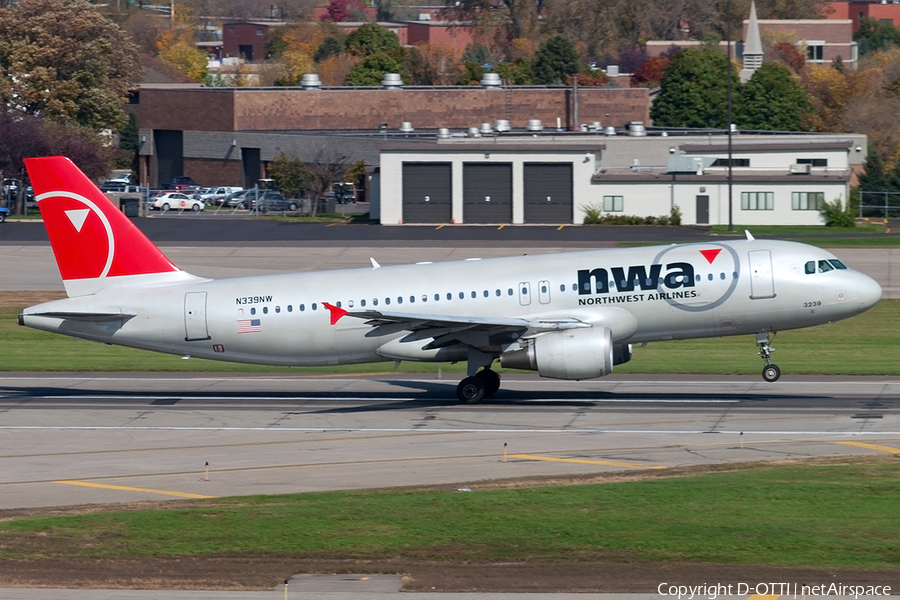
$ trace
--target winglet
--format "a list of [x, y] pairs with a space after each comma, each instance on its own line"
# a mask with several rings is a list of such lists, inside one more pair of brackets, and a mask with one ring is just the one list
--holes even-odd
[[349, 311], [325, 302], [322, 302], [323, 306], [329, 310], [330, 314], [331, 325], [335, 325], [343, 316], [349, 313]]
[[370, 259], [373, 269], [377, 269], [380, 268], [381, 265], [372, 257], [370, 257]]
[[755, 241], [755, 239], [749, 231], [750, 230], [745, 230], [747, 241]]

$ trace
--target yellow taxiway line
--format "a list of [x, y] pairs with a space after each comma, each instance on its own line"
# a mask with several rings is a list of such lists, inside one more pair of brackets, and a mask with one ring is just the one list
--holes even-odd
[[665, 466], [650, 466], [643, 464], [632, 463], [613, 461], [591, 460], [583, 459], [571, 459], [519, 454], [510, 454], [509, 458], [517, 458], [527, 460], [574, 463], [613, 466], [633, 468], [665, 469]]
[[748, 596], [747, 600], [777, 600], [781, 595], [763, 595], [755, 594]]
[[70, 480], [62, 480], [53, 482], [55, 483], [87, 487], [124, 491], [148, 493], [186, 498], [203, 499], [215, 498], [213, 496], [204, 495], [182, 492], [170, 491], [142, 488], [130, 487]]
[[845, 445], [859, 447], [878, 451], [887, 452], [895, 454], [900, 454], [900, 448], [896, 448], [885, 446], [857, 442], [845, 441], [835, 442], [835, 443]]

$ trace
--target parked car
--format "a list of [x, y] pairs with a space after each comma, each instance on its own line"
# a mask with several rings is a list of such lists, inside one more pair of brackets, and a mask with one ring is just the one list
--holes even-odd
[[280, 192], [273, 190], [259, 190], [259, 198], [257, 199], [256, 194], [257, 190], [249, 190], [245, 196], [245, 203], [250, 210], [256, 210], [260, 212], [279, 211], [279, 210], [296, 211], [299, 207], [299, 201], [294, 199], [285, 199]]
[[231, 195], [244, 189], [242, 187], [221, 186], [217, 187], [206, 188], [210, 190], [204, 194], [201, 194], [199, 198], [207, 204], [223, 205], [224, 201]]
[[247, 193], [247, 190], [239, 190], [225, 197], [221, 202], [221, 206], [228, 207], [246, 208], [245, 201], [245, 197]]
[[204, 204], [201, 200], [196, 200], [183, 193], [177, 192], [165, 192], [151, 197], [149, 203], [148, 208], [153, 209], [158, 209], [163, 211], [174, 210], [190, 210], [196, 212], [204, 210]]
[[163, 183], [162, 187], [167, 190], [186, 191], [190, 191], [200, 187], [190, 176], [176, 176], [171, 181]]
[[4, 222], [5, 221], [8, 214], [8, 208], [4, 207], [0, 207], [0, 223]]
[[108, 182], [118, 182], [123, 183], [127, 185], [133, 185], [134, 181], [131, 173], [127, 173], [116, 176], [109, 179]]

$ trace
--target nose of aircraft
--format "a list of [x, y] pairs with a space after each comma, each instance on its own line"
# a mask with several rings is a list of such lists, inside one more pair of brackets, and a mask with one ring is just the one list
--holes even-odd
[[882, 289], [878, 282], [864, 274], [860, 273], [859, 276], [858, 287], [860, 307], [865, 310], [870, 308], [876, 304], [881, 298], [882, 294]]

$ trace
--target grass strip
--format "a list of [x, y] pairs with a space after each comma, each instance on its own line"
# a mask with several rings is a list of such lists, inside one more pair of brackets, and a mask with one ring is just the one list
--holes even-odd
[[[120, 371], [243, 372], [273, 372], [307, 374], [344, 374], [390, 372], [394, 371], [394, 363], [382, 363], [310, 368], [284, 368], [240, 364], [198, 359], [184, 360], [180, 357], [84, 341], [18, 326], [15, 317], [23, 306], [9, 306], [0, 296], [0, 331], [0, 345], [5, 351], [0, 371]], [[828, 325], [779, 333], [773, 344], [777, 351], [773, 358], [785, 374], [838, 375], [897, 375], [900, 362], [900, 300], [883, 300], [871, 310], [854, 318]], [[675, 374], [680, 373], [713, 374], [758, 374], [764, 365], [757, 355], [754, 335], [732, 337], [651, 343], [645, 348], [635, 346], [633, 361], [615, 367], [615, 373]], [[465, 372], [465, 365], [404, 362], [398, 367], [400, 372], [436, 373], [439, 368], [448, 373]]]
[[14, 559], [59, 557], [222, 556], [260, 555], [299, 558], [342, 559], [410, 559], [444, 561], [578, 561], [707, 562], [793, 566], [893, 568], [900, 562], [900, 521], [896, 517], [896, 499], [900, 493], [900, 460], [885, 458], [826, 465], [758, 466], [749, 470], [616, 483], [478, 491], [384, 491], [315, 493], [298, 495], [245, 497], [199, 502], [196, 507], [12, 520], [0, 523], [0, 557]]

